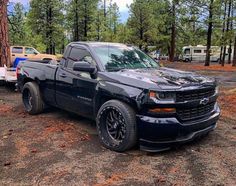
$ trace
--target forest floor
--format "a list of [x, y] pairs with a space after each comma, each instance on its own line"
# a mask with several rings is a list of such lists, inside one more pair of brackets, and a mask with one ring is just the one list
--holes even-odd
[[219, 102], [222, 110], [222, 114], [216, 130], [201, 140], [191, 143], [163, 153], [147, 153], [136, 149], [123, 153], [119, 153], [113, 152], [102, 147], [98, 139], [94, 122], [58, 109], [51, 109], [40, 115], [34, 116], [30, 116], [25, 112], [21, 101], [21, 97], [20, 93], [16, 93], [12, 87], [0, 87], [0, 185], [94, 185], [98, 186], [119, 185], [162, 185], [167, 186], [174, 185], [178, 186], [187, 185], [236, 185], [236, 100], [236, 74], [235, 70], [224, 70], [211, 67], [206, 70], [200, 64], [170, 63], [166, 63], [166, 66], [194, 71], [206, 75], [216, 77], [220, 83], [220, 93]]

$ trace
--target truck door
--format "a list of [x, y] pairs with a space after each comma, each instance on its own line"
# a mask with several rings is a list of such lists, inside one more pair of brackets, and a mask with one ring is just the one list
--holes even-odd
[[90, 53], [86, 48], [80, 47], [72, 47], [68, 56], [65, 60], [65, 64], [64, 67], [58, 69], [56, 77], [56, 99], [57, 103], [60, 107], [65, 109], [79, 114], [84, 116], [88, 116], [93, 117], [93, 104], [95, 92], [95, 88], [97, 84], [97, 79], [91, 78], [90, 74], [86, 72], [73, 71], [73, 66], [74, 62], [80, 62], [85, 61], [89, 63], [94, 63], [96, 66], [96, 63]]
[[35, 58], [35, 56], [40, 52], [37, 52], [34, 48], [30, 47], [25, 47], [25, 54], [24, 55], [25, 57], [30, 59]]

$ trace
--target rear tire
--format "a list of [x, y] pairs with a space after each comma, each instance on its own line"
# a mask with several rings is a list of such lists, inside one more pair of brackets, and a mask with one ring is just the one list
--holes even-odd
[[22, 91], [22, 98], [24, 106], [27, 112], [32, 115], [35, 115], [43, 112], [45, 105], [42, 99], [42, 97], [39, 88], [38, 84], [35, 82], [29, 82], [25, 84]]
[[133, 108], [132, 108], [127, 104], [123, 102], [116, 100], [110, 100], [102, 105], [98, 112], [96, 123], [97, 123], [97, 128], [99, 136], [100, 139], [104, 146], [109, 149], [114, 151], [121, 152], [128, 150], [133, 147], [134, 147], [137, 142], [137, 133], [136, 118], [136, 114]]

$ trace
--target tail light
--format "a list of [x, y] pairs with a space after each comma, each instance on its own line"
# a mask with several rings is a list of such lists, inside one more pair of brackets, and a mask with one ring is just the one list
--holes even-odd
[[18, 66], [16, 69], [16, 74], [17, 80], [19, 78], [20, 72], [20, 68]]

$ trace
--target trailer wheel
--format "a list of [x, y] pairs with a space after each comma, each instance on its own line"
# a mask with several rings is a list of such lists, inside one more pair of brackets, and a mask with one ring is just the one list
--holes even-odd
[[127, 104], [123, 102], [116, 100], [112, 100], [107, 102], [102, 105], [98, 112], [96, 123], [97, 123], [97, 128], [100, 140], [106, 148], [119, 152], [122, 152], [128, 150], [133, 147], [134, 147], [137, 141], [136, 115], [134, 109], [132, 108]]
[[29, 114], [34, 115], [41, 113], [44, 109], [45, 105], [42, 99], [42, 97], [39, 88], [38, 84], [35, 82], [29, 82], [24, 85], [22, 93], [22, 98], [24, 106], [26, 110]]
[[6, 83], [2, 80], [0, 80], [0, 86], [4, 86], [5, 84]]

